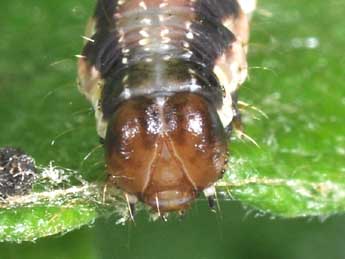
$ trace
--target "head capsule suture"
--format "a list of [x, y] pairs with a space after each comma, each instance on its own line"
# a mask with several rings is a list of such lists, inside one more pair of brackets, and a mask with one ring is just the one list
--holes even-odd
[[115, 111], [109, 123], [105, 143], [106, 158], [110, 181], [126, 192], [135, 195], [154, 209], [161, 212], [180, 210], [187, 208], [191, 202], [196, 198], [198, 193], [211, 185], [220, 177], [226, 160], [227, 142], [226, 134], [217, 114], [216, 109], [207, 99], [200, 95], [188, 92], [181, 92], [168, 95], [148, 96], [139, 96], [122, 102]]

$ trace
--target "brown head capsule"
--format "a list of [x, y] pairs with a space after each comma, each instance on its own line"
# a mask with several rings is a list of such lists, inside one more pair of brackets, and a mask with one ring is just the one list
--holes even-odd
[[214, 106], [203, 97], [192, 93], [178, 93], [168, 96], [147, 97], [143, 96], [124, 101], [115, 112], [109, 124], [105, 141], [106, 159], [111, 181], [126, 192], [136, 196], [156, 210], [163, 212], [183, 209], [189, 206], [190, 202], [195, 199], [198, 193], [214, 183], [221, 175], [226, 158], [227, 143], [224, 130]]

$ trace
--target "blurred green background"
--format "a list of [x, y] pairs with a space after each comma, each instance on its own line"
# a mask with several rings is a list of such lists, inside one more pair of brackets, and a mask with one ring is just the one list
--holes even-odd
[[[81, 39], [88, 16], [92, 13], [94, 1], [72, 0], [68, 1], [2, 0], [0, 4], [0, 146], [8, 145], [21, 147], [35, 158], [39, 164], [47, 165], [53, 159], [57, 164], [88, 173], [92, 178], [95, 171], [103, 172], [102, 150], [96, 150], [88, 160], [82, 160], [98, 144], [92, 112], [89, 105], [77, 91], [75, 85], [76, 72], [74, 55], [79, 53], [82, 45]], [[0, 244], [0, 258], [166, 258], [305, 258], [345, 258], [345, 216], [335, 216], [324, 218], [277, 219], [242, 206], [239, 202], [221, 201], [221, 213], [215, 214], [209, 211], [205, 202], [199, 200], [183, 221], [173, 219], [167, 222], [149, 222], [143, 212], [139, 214], [135, 224], [120, 226], [115, 224], [115, 219], [98, 220], [94, 227], [85, 227], [67, 234], [41, 239], [35, 243], [9, 244]], [[250, 79], [239, 95], [256, 105], [267, 93], [267, 89], [287, 87], [293, 88], [306, 82], [324, 86], [320, 96], [311, 98], [310, 103], [317, 103], [320, 110], [329, 108], [324, 105], [324, 100], [334, 93], [338, 98], [334, 102], [342, 101], [345, 105], [344, 84], [342, 80], [345, 64], [344, 48], [345, 44], [345, 22], [343, 18], [345, 3], [337, 0], [325, 1], [290, 0], [286, 1], [262, 0], [253, 21], [250, 59]], [[293, 101], [295, 97], [309, 95], [300, 87], [296, 88], [288, 98]], [[331, 110], [335, 117], [344, 115], [342, 110]]]

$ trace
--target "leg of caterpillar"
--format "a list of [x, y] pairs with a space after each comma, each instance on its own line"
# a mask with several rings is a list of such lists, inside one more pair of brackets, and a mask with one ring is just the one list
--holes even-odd
[[233, 93], [232, 95], [233, 105], [233, 115], [234, 113], [233, 119], [231, 123], [231, 127], [236, 131], [241, 132], [243, 132], [243, 125], [241, 117], [241, 114], [238, 107], [238, 98], [237, 93]]
[[215, 209], [216, 201], [215, 203], [216, 197], [216, 190], [214, 185], [211, 186], [207, 188], [203, 191], [206, 198], [207, 198], [209, 207], [211, 207], [209, 208], [213, 210]]

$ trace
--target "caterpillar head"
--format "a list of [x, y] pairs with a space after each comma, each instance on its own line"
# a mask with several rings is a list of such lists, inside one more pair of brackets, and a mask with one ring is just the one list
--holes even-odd
[[221, 175], [225, 164], [227, 153], [227, 141], [225, 132], [217, 114], [216, 109], [210, 102], [200, 95], [182, 92], [167, 96], [137, 97], [124, 101], [116, 110], [108, 126], [105, 142], [106, 159], [109, 175], [109, 180], [127, 193], [134, 195], [157, 211], [174, 211], [186, 209], [197, 196], [199, 192], [212, 185]]

